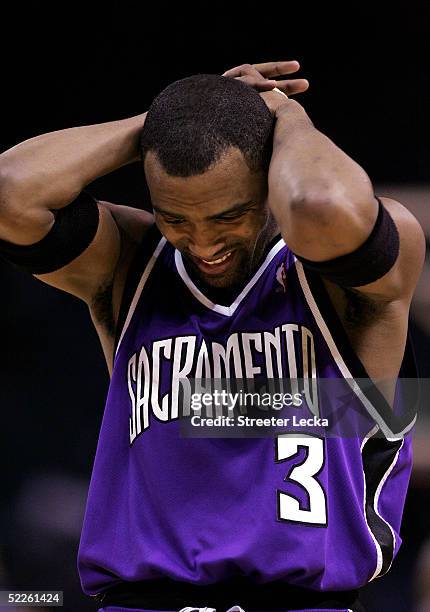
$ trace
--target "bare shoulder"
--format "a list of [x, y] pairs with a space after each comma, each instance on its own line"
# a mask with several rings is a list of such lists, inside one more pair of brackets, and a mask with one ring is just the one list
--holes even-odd
[[67, 292], [83, 300], [88, 306], [91, 318], [98, 334], [109, 368], [111, 367], [116, 326], [128, 268], [139, 245], [144, 239], [145, 233], [153, 223], [153, 216], [145, 210], [100, 201], [97, 203], [99, 210], [99, 221], [97, 231], [90, 245], [78, 256], [65, 266], [53, 272], [35, 275], [42, 282]]
[[410, 234], [414, 237], [418, 237], [422, 235], [423, 231], [419, 222], [410, 210], [404, 205], [398, 201], [387, 197], [380, 197], [385, 207], [389, 212], [396, 224], [397, 228], [409, 237]]
[[393, 379], [397, 377], [404, 353], [408, 326], [408, 318], [410, 303], [423, 266], [425, 250], [425, 241], [421, 226], [412, 213], [398, 201], [387, 198], [380, 198], [390, 214], [398, 230], [400, 246], [397, 260], [389, 272], [375, 282], [357, 288], [343, 288], [325, 279], [322, 279], [352, 347], [364, 365], [370, 377], [376, 379]]
[[100, 283], [90, 302], [88, 303], [90, 315], [100, 340], [109, 372], [112, 372], [116, 330], [118, 321], [122, 298], [129, 269], [139, 246], [144, 239], [146, 232], [154, 222], [152, 214], [142, 210], [126, 206], [112, 204], [108, 202], [98, 202], [102, 209], [106, 211], [113, 220], [119, 235], [119, 253], [113, 273]]
[[123, 265], [125, 256], [141, 241], [146, 230], [153, 222], [152, 215], [146, 211], [101, 201], [97, 203], [99, 210], [99, 221], [97, 231], [92, 241], [84, 251], [66, 265], [56, 271], [42, 274], [35, 274], [36, 278], [47, 284], [72, 294], [86, 302], [91, 309], [99, 294], [112, 285]]
[[100, 286], [95, 294], [90, 307], [95, 322], [101, 323], [113, 338], [114, 337], [124, 288], [129, 268], [139, 246], [144, 238], [146, 232], [154, 222], [153, 215], [146, 211], [128, 206], [118, 205], [102, 201], [100, 205], [109, 211], [116, 223], [120, 236], [120, 252], [112, 277]]
[[114, 204], [104, 201], [98, 202], [104, 207], [109, 210], [112, 216], [115, 220], [119, 228], [123, 230], [125, 237], [132, 242], [139, 244], [144, 236], [145, 232], [154, 222], [154, 218], [152, 214], [144, 210], [128, 206]]
[[371, 300], [386, 302], [402, 302], [409, 305], [422, 270], [425, 254], [425, 240], [424, 233], [416, 217], [401, 203], [391, 198], [381, 197], [380, 199], [391, 216], [397, 228], [399, 236], [399, 253], [395, 264], [384, 276], [370, 284], [355, 288], [359, 292], [366, 295]]
[[399, 202], [390, 198], [380, 197], [382, 202], [390, 214], [398, 230], [400, 243], [397, 261], [389, 272], [375, 282], [363, 286], [347, 288], [338, 286], [326, 279], [322, 279], [337, 310], [344, 324], [350, 329], [362, 329], [368, 326], [371, 321], [375, 322], [385, 318], [398, 317], [401, 312], [403, 317], [407, 317], [409, 305], [416, 285], [422, 269], [425, 252], [425, 240], [423, 231], [416, 217], [403, 205]]

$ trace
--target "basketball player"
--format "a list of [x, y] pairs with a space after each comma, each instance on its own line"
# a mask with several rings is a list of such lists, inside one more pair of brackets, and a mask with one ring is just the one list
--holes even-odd
[[[360, 610], [357, 589], [388, 571], [400, 544], [399, 529], [411, 464], [411, 435], [379, 436], [383, 422], [356, 439], [282, 434], [258, 439], [195, 439], [179, 437], [177, 380], [182, 377], [253, 377], [256, 371], [268, 378], [296, 377], [393, 379], [410, 373], [407, 346], [408, 309], [424, 258], [424, 237], [416, 220], [398, 201], [376, 197], [366, 172], [314, 126], [301, 105], [288, 96], [306, 90], [306, 80], [272, 79], [298, 71], [298, 62], [278, 62], [234, 68], [223, 75], [196, 75], [171, 84], [155, 100], [146, 114], [123, 121], [64, 130], [34, 138], [1, 155], [0, 237], [4, 257], [49, 284], [86, 301], [112, 375], [89, 492], [78, 561], [83, 590], [102, 605], [102, 612], [158, 610]], [[151, 195], [153, 213], [94, 200], [84, 189], [91, 181], [121, 166], [141, 159]], [[350, 405], [372, 411], [372, 402], [358, 386]]]

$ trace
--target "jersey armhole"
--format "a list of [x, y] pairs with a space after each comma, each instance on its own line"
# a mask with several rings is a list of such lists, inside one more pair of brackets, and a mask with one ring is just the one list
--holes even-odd
[[128, 270], [121, 300], [120, 308], [115, 332], [114, 353], [115, 355], [118, 345], [130, 307], [141, 277], [154, 251], [162, 236], [156, 225], [154, 223], [145, 233], [140, 244], [137, 249]]
[[[327, 290], [319, 274], [308, 270], [303, 265], [303, 271], [312, 293], [314, 297], [317, 296], [317, 305], [322, 315], [337, 346], [341, 349], [343, 358], [348, 366], [354, 377], [365, 378], [370, 378], [362, 362], [354, 350], [341, 321], [332, 303]], [[408, 328], [406, 343], [403, 357], [398, 377], [409, 378], [417, 378], [418, 376], [415, 355], [409, 327]]]
[[[393, 415], [393, 410], [375, 384], [371, 384], [371, 379], [359, 357], [354, 350], [346, 332], [319, 274], [306, 269], [300, 262], [296, 260], [296, 268], [304, 294], [318, 326], [341, 373], [346, 380], [355, 381], [354, 386], [358, 387], [366, 403], [369, 402], [379, 416], [390, 428], [394, 427], [395, 435], [404, 435], [412, 428], [415, 422], [421, 391], [412, 341], [409, 328], [408, 329], [404, 354], [397, 379], [400, 386], [396, 395], [400, 392], [402, 399], [406, 408], [402, 414]], [[381, 426], [379, 419], [366, 407], [374, 420]], [[303, 280], [311, 292], [308, 296]], [[314, 302], [313, 306], [310, 300]]]

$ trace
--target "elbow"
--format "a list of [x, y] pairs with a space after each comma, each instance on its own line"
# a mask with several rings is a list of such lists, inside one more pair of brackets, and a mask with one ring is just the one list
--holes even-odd
[[299, 192], [292, 197], [290, 203], [290, 214], [308, 218], [309, 220], [313, 219], [324, 225], [332, 223], [334, 218], [339, 212], [349, 214], [351, 218], [360, 217], [373, 217], [375, 209], [375, 201], [373, 188], [371, 183], [368, 179], [353, 188], [349, 188], [344, 185], [322, 184]]
[[[288, 204], [285, 208], [285, 201], [282, 207], [283, 208], [284, 218], [288, 219], [289, 223], [293, 224], [297, 221], [304, 222], [308, 225], [316, 225], [321, 228], [329, 225], [333, 223], [333, 218], [336, 217], [340, 209], [339, 201], [331, 191], [330, 189], [318, 189], [314, 190], [308, 190], [292, 195], [289, 199]], [[341, 206], [344, 211], [347, 203], [344, 199]]]
[[332, 215], [338, 210], [347, 211], [354, 215], [359, 214], [365, 209], [374, 207], [374, 192], [372, 184], [367, 174], [361, 167], [354, 163], [352, 170], [346, 173], [335, 168], [330, 172], [320, 172], [313, 174], [310, 169], [305, 176], [293, 176], [284, 168], [280, 171], [269, 173], [269, 194], [279, 210], [287, 208], [290, 215], [303, 215], [311, 219], [317, 216], [321, 222], [327, 217], [332, 219]]
[[322, 217], [322, 218], [327, 215], [331, 215], [336, 208], [338, 200], [330, 187], [325, 186], [321, 186], [311, 189], [307, 189], [296, 193], [292, 195], [289, 208], [292, 215], [298, 214], [311, 218], [315, 216]]

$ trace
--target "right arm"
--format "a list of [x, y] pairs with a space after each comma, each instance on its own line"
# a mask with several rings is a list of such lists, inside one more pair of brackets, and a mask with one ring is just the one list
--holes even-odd
[[[33, 244], [45, 237], [54, 224], [56, 211], [70, 204], [88, 183], [122, 166], [139, 159], [139, 138], [146, 114], [128, 119], [107, 123], [67, 129], [42, 135], [24, 142], [0, 155], [0, 239], [19, 245]], [[51, 285], [69, 292], [84, 300], [90, 305], [99, 288], [112, 280], [121, 253], [121, 237], [117, 215], [113, 216], [113, 207], [99, 202], [99, 223], [96, 235], [86, 250], [67, 265], [58, 270], [36, 276]], [[152, 217], [143, 211], [131, 209], [128, 216], [132, 213], [137, 224], [148, 226]], [[121, 209], [126, 207], [118, 207], [118, 216], [121, 217]], [[130, 224], [125, 223], [125, 234]]]
[[[0, 238], [16, 244], [27, 245], [39, 241], [48, 233], [54, 222], [55, 211], [71, 203], [87, 184], [95, 179], [139, 158], [139, 136], [145, 120], [146, 113], [133, 118], [109, 123], [68, 129], [43, 135], [29, 140], [0, 155]], [[59, 271], [38, 276], [43, 281], [65, 290], [91, 303], [97, 289], [111, 277], [118, 261], [121, 243], [117, 224], [122, 211], [115, 209], [116, 224], [112, 218], [113, 208], [99, 203], [100, 215], [99, 229], [92, 243], [81, 256]], [[285, 61], [254, 64], [251, 77], [246, 65], [226, 71], [225, 76], [239, 79], [260, 91], [277, 87], [289, 95], [305, 91], [309, 83], [303, 79], [272, 81], [272, 77], [294, 73], [300, 68], [297, 61]], [[125, 211], [124, 225], [135, 227], [138, 234], [140, 225], [143, 230], [154, 220], [147, 212], [130, 209], [135, 216], [130, 224], [130, 211]]]

